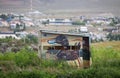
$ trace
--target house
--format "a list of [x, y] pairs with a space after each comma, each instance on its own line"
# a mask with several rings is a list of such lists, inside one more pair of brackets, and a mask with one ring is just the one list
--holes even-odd
[[112, 20], [106, 17], [100, 16], [96, 17], [94, 17], [87, 19], [82, 20], [87, 23], [85, 24], [87, 25], [91, 25], [89, 24], [94, 25], [94, 24], [101, 25], [109, 25], [112, 21]]
[[36, 26], [35, 25], [32, 21], [24, 21], [26, 27]]
[[0, 27], [9, 27], [8, 22], [6, 21], [0, 20]]
[[10, 24], [10, 29], [12, 30], [16, 30], [20, 31], [25, 29], [25, 23], [15, 20], [13, 21], [11, 21]]
[[2, 38], [11, 37], [16, 39], [20, 39], [20, 38], [16, 36], [13, 32], [0, 32], [0, 38]]
[[72, 21], [69, 19], [56, 19], [52, 18], [54, 19], [49, 19], [49, 25], [72, 25]]
[[108, 25], [111, 23], [111, 20], [107, 19], [109, 18], [100, 17], [98, 18], [94, 18], [93, 23], [99, 24], [103, 24]]
[[14, 30], [16, 28], [16, 24], [20, 24], [21, 23], [17, 20], [14, 20], [9, 23], [10, 25], [10, 29]]
[[16, 36], [21, 38], [25, 38], [28, 34], [27, 32], [15, 32]]

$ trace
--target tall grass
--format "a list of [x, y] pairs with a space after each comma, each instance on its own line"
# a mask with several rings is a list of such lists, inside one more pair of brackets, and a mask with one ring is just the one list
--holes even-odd
[[[100, 46], [100, 43], [99, 46], [96, 46], [96, 45], [91, 48], [91, 52], [92, 56], [93, 64], [92, 66], [99, 66], [102, 67], [100, 66], [104, 67], [102, 66], [109, 67], [119, 67], [120, 63], [120, 58], [119, 60], [120, 56], [120, 50], [114, 48], [118, 48], [119, 47], [120, 49], [119, 45], [117, 43], [116, 45], [118, 45], [118, 46], [115, 46], [114, 42], [113, 45], [109, 46], [111, 45], [107, 45], [103, 44], [105, 45], [101, 44], [104, 46]], [[115, 47], [113, 47], [114, 44]]]
[[[68, 65], [65, 61], [57, 61], [42, 59], [38, 58], [37, 53], [38, 52], [34, 52], [24, 49], [16, 53], [11, 52], [7, 53], [4, 54], [0, 53], [0, 78], [120, 78], [120, 48], [119, 44], [120, 42], [108, 42], [106, 43], [101, 43], [93, 44], [91, 48], [92, 60], [92, 65], [90, 68], [86, 69], [80, 69], [76, 67], [72, 67]], [[117, 44], [114, 44], [115, 43]]]

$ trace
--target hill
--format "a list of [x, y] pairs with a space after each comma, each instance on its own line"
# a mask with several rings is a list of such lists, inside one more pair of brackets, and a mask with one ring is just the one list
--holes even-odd
[[[75, 10], [80, 11], [97, 12], [101, 11], [104, 12], [112, 12], [114, 14], [119, 15], [120, 11], [119, 8], [120, 0], [33, 0], [32, 5], [33, 5], [33, 9], [43, 11], [54, 11], [52, 10], [58, 11], [56, 10], [60, 11], [58, 10], [67, 11], [65, 10], [73, 11]], [[0, 0], [0, 10], [3, 11], [18, 11], [18, 8], [20, 12], [22, 10], [28, 12], [26, 11], [30, 10], [31, 0]]]

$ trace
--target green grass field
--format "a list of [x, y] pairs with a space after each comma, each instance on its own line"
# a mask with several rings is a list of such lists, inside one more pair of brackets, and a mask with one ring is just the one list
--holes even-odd
[[4, 54], [0, 53], [0, 78], [120, 78], [120, 41], [113, 41], [111, 42], [103, 42], [91, 44], [92, 63], [91, 67], [87, 69], [80, 69], [76, 67], [72, 67], [67, 64], [66, 62], [62, 61], [42, 60], [37, 57], [37, 52], [29, 51], [25, 49], [23, 49], [19, 52], [15, 53], [11, 52], [7, 53]]

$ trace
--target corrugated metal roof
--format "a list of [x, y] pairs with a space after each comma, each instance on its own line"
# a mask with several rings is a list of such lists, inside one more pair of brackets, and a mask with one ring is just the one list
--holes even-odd
[[56, 31], [44, 30], [40, 30], [41, 33], [45, 33], [56, 34], [61, 34], [73, 36], [77, 36], [86, 37], [90, 37], [90, 34], [88, 33], [72, 33], [66, 32]]

